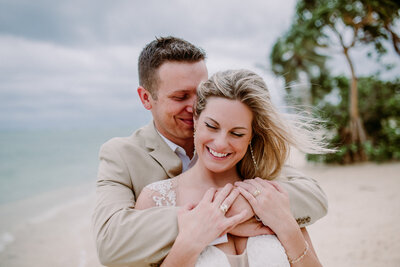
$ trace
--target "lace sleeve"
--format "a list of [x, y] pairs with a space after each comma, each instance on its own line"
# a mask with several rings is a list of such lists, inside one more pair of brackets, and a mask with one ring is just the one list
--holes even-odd
[[166, 179], [168, 180], [164, 180], [153, 183], [146, 186], [146, 189], [153, 191], [152, 198], [156, 206], [176, 206], [176, 194], [173, 180], [171, 179]]

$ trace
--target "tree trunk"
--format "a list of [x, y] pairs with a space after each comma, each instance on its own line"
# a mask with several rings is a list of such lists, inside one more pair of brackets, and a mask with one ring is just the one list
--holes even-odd
[[354, 162], [358, 162], [367, 160], [367, 157], [362, 145], [366, 142], [366, 135], [364, 127], [361, 119], [359, 115], [358, 104], [358, 95], [357, 80], [351, 58], [348, 53], [348, 48], [344, 48], [344, 54], [349, 65], [351, 72], [351, 81], [349, 97], [349, 109], [350, 119], [349, 123], [348, 132], [350, 138], [344, 138], [350, 146], [356, 145], [356, 150], [349, 150], [350, 155], [345, 158], [346, 163]]

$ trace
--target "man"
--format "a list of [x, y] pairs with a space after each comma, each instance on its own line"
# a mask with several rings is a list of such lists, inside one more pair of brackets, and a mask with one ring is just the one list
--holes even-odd
[[[167, 254], [177, 235], [176, 207], [159, 207], [143, 210], [134, 210], [135, 199], [147, 184], [160, 180], [173, 177], [188, 169], [196, 159], [194, 158], [192, 106], [195, 100], [197, 85], [208, 78], [204, 52], [187, 41], [172, 37], [155, 39], [143, 49], [139, 58], [139, 84], [138, 93], [144, 107], [152, 112], [153, 121], [137, 131], [130, 137], [112, 139], [104, 144], [100, 151], [100, 161], [97, 186], [97, 201], [93, 217], [94, 229], [99, 257], [102, 264], [112, 266], [150, 266], [162, 260]], [[287, 177], [281, 182], [289, 192], [293, 212], [301, 227], [311, 223], [325, 215], [327, 206], [325, 195], [315, 181], [304, 177], [290, 168], [285, 168], [282, 175]], [[253, 222], [249, 222], [243, 230], [248, 235], [255, 235], [263, 232], [255, 230]]]

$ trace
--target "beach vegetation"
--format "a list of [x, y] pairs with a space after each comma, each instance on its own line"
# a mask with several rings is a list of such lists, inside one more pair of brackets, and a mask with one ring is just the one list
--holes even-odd
[[[308, 159], [314, 161], [332, 163], [348, 163], [353, 162], [353, 155], [360, 151], [360, 144], [364, 152], [369, 160], [380, 162], [394, 160], [400, 160], [400, 77], [390, 81], [381, 80], [378, 75], [358, 77], [359, 103], [359, 111], [360, 115], [363, 119], [363, 126], [367, 134], [367, 140], [361, 144], [349, 142], [345, 138], [350, 138], [347, 125], [350, 118], [348, 111], [349, 93], [348, 89], [350, 81], [348, 77], [344, 76], [318, 78], [311, 81], [312, 92], [315, 92], [313, 105], [326, 123], [327, 130], [330, 134], [329, 141], [332, 147], [339, 148], [336, 153], [321, 155], [308, 155]], [[326, 95], [333, 95], [341, 101], [333, 101]]]
[[[400, 57], [400, 38], [395, 29], [399, 22], [400, 16], [400, 5], [399, 1], [381, 0], [299, 0], [297, 3], [295, 17], [290, 28], [283, 36], [278, 39], [273, 47], [270, 58], [273, 72], [285, 79], [287, 93], [290, 99], [297, 99], [300, 104], [313, 105], [323, 110], [329, 117], [332, 140], [332, 145], [337, 145], [338, 153], [324, 156], [323, 161], [332, 162], [350, 163], [371, 160], [378, 160], [399, 159], [397, 132], [395, 128], [399, 126], [399, 113], [393, 113], [397, 108], [388, 111], [398, 100], [398, 91], [393, 87], [399, 86], [399, 81], [381, 81], [378, 73], [369, 77], [359, 77], [356, 72], [357, 62], [351, 55], [352, 51], [363, 49], [367, 52], [366, 56], [381, 64], [385, 70], [390, 70], [393, 65], [382, 62], [382, 56], [388, 53], [388, 44], [393, 48], [395, 54]], [[345, 76], [332, 76], [326, 64], [332, 55], [341, 55], [345, 60], [347, 67]], [[309, 84], [308, 90], [293, 90], [295, 84]], [[310, 159], [322, 159], [318, 156]], [[372, 111], [378, 112], [373, 116]]]

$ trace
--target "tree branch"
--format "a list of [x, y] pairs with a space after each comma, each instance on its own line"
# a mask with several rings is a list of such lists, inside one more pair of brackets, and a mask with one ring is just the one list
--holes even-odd
[[384, 28], [390, 33], [394, 49], [399, 56], [400, 56], [400, 37], [391, 29], [390, 24], [385, 23]]

